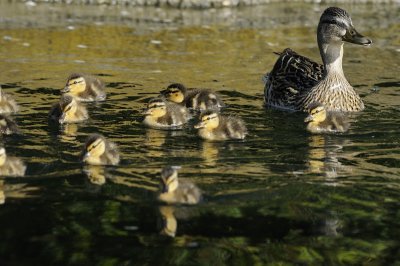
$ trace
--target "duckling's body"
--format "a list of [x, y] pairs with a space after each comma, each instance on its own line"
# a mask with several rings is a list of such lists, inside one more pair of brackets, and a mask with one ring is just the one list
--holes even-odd
[[304, 121], [308, 123], [307, 130], [312, 133], [333, 133], [346, 132], [349, 128], [349, 124], [345, 115], [342, 113], [334, 111], [328, 111], [323, 105], [315, 104], [310, 107], [309, 116]]
[[0, 133], [4, 135], [19, 134], [20, 132], [18, 127], [15, 121], [9, 116], [4, 114], [0, 114]]
[[320, 19], [317, 32], [319, 48], [323, 62], [323, 66], [309, 59], [294, 52], [290, 49], [285, 49], [280, 55], [272, 70], [265, 78], [265, 102], [267, 105], [284, 109], [307, 111], [312, 103], [319, 102], [325, 106], [328, 110], [332, 110], [350, 112], [356, 112], [364, 109], [364, 105], [360, 97], [344, 76], [342, 67], [343, 49], [344, 41], [366, 46], [370, 45], [372, 41], [358, 33], [353, 26], [352, 21], [349, 15], [345, 10], [334, 7], [330, 7], [324, 11]]
[[92, 76], [79, 73], [75, 73], [70, 75], [67, 81], [66, 86], [62, 89], [62, 93], [67, 93], [72, 95], [79, 101], [85, 102], [98, 101], [104, 101], [106, 98], [105, 86], [103, 82], [97, 78]]
[[19, 109], [19, 107], [13, 98], [8, 94], [4, 92], [0, 85], [0, 113], [16, 113]]
[[97, 165], [116, 165], [119, 163], [120, 159], [119, 153], [116, 144], [108, 140], [103, 136], [99, 134], [91, 134], [87, 139], [81, 154], [81, 161], [88, 164]]
[[178, 180], [178, 174], [177, 170], [181, 167], [165, 167], [161, 173], [161, 183], [162, 189], [158, 196], [159, 200], [167, 203], [174, 204], [180, 203], [181, 204], [196, 204], [200, 202], [202, 197], [201, 190], [194, 184], [187, 180]]
[[187, 89], [183, 84], [175, 83], [168, 86], [167, 89], [161, 92], [164, 97], [169, 101], [180, 104], [197, 111], [214, 110], [218, 110], [225, 106], [225, 105], [219, 95], [209, 89], [201, 89], [197, 88]]
[[208, 140], [216, 140], [239, 139], [244, 139], [248, 132], [243, 120], [237, 117], [229, 116], [230, 117], [220, 115], [218, 112], [212, 111], [206, 111], [200, 115], [200, 122], [194, 127], [199, 129], [198, 134], [201, 138]]
[[160, 129], [177, 129], [182, 127], [191, 117], [189, 110], [185, 107], [178, 104], [168, 102], [160, 98], [153, 98], [148, 104], [146, 111], [144, 112], [145, 116], [143, 123], [147, 126], [151, 128]]
[[53, 105], [51, 110], [49, 114], [49, 118], [56, 121], [61, 124], [66, 123], [74, 123], [83, 121], [88, 119], [89, 117], [86, 107], [82, 104], [77, 101], [74, 97], [68, 94], [66, 94], [61, 96], [60, 102]]
[[20, 176], [24, 176], [26, 169], [26, 167], [22, 160], [18, 158], [14, 157], [10, 157], [6, 155], [6, 152], [4, 148], [0, 148], [0, 176], [13, 176], [17, 177]]

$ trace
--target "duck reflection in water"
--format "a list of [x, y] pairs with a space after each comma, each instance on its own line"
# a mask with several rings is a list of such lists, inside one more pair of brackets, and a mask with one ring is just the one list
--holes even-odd
[[91, 184], [98, 185], [104, 185], [106, 182], [106, 178], [110, 177], [107, 174], [105, 167], [100, 165], [85, 165], [85, 168], [84, 166], [83, 171], [86, 175]]
[[0, 179], [0, 205], [5, 203], [7, 198], [8, 199], [23, 199], [37, 197], [39, 196], [39, 194], [35, 194], [33, 193], [40, 191], [39, 187], [31, 186], [25, 183], [16, 183], [8, 184], [5, 179]]
[[161, 229], [160, 234], [165, 235], [171, 237], [175, 237], [177, 229], [177, 224], [178, 226], [177, 220], [174, 214], [175, 210], [176, 209], [172, 206], [161, 206], [160, 205], [159, 210], [161, 217]]
[[[326, 135], [314, 135], [310, 137], [309, 148], [309, 156], [308, 165], [310, 173], [324, 174], [328, 181], [331, 179], [336, 178], [340, 173], [344, 174], [352, 171], [352, 167], [343, 165], [339, 160], [341, 156], [343, 145], [349, 145], [349, 141], [345, 139], [339, 139], [334, 136]], [[330, 182], [329, 185], [337, 185], [337, 182]]]

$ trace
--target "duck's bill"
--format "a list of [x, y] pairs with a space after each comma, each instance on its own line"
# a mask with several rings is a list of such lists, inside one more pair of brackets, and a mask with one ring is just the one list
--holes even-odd
[[353, 28], [353, 29], [347, 31], [345, 35], [344, 37], [343, 35], [343, 41], [361, 45], [368, 46], [372, 44], [372, 40], [364, 36], [359, 33]]
[[194, 126], [195, 129], [199, 129], [204, 127], [204, 123], [201, 122], [195, 125]]
[[312, 119], [314, 119], [312, 115], [307, 116], [304, 120], [304, 122], [310, 122], [314, 120]]
[[61, 92], [64, 93], [71, 91], [69, 90], [71, 89], [67, 86], [65, 86], [62, 90], [61, 88]]

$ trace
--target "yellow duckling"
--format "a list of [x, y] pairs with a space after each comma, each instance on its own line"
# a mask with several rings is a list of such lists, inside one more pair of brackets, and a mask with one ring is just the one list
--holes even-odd
[[24, 163], [19, 158], [13, 157], [9, 157], [6, 155], [6, 151], [3, 147], [1, 148], [0, 149], [0, 176], [16, 176], [14, 177], [24, 176], [26, 169], [26, 167]]
[[349, 124], [344, 114], [339, 112], [333, 111], [328, 111], [323, 105], [319, 104], [312, 104], [309, 111], [309, 116], [305, 118], [304, 122], [308, 123], [307, 130], [312, 133], [331, 133], [346, 132], [349, 128]]
[[212, 91], [208, 89], [197, 89], [199, 88], [187, 89], [183, 84], [175, 83], [168, 86], [166, 90], [161, 91], [161, 94], [168, 100], [172, 102], [184, 105], [189, 108], [200, 111], [211, 110], [218, 110], [225, 106], [225, 105], [219, 95]]
[[177, 104], [167, 102], [160, 98], [154, 98], [148, 103], [147, 108], [144, 112], [145, 117], [143, 123], [147, 126], [151, 128], [160, 129], [177, 129], [183, 126], [191, 117], [189, 110], [185, 107]]
[[0, 133], [4, 135], [19, 134], [20, 132], [18, 127], [15, 121], [9, 116], [4, 114], [0, 114]]
[[181, 168], [176, 166], [170, 167], [170, 166], [164, 168], [161, 173], [161, 191], [158, 196], [158, 199], [161, 201], [172, 204], [176, 203], [187, 204], [196, 204], [200, 202], [202, 197], [201, 190], [197, 186], [190, 182], [186, 180], [180, 180], [178, 183], [178, 174], [177, 170]]
[[95, 77], [78, 73], [74, 73], [69, 76], [65, 87], [60, 91], [63, 93], [68, 93], [74, 96], [77, 100], [85, 102], [96, 101], [104, 101], [106, 98], [105, 86], [103, 82]]
[[201, 138], [208, 140], [216, 140], [239, 139], [244, 139], [248, 132], [246, 127], [242, 119], [235, 117], [228, 116], [230, 117], [220, 115], [217, 111], [206, 111], [201, 114], [199, 118], [200, 122], [194, 126], [197, 129], [199, 129], [198, 134]]
[[4, 92], [3, 91], [0, 85], [0, 113], [16, 113], [19, 109], [19, 107], [13, 98], [8, 94]]
[[83, 121], [88, 119], [89, 117], [86, 107], [80, 103], [73, 97], [71, 95], [65, 94], [60, 99], [59, 103], [54, 104], [49, 114], [49, 118], [53, 120], [57, 121], [61, 124], [66, 123], [74, 123]]
[[119, 163], [120, 159], [119, 153], [116, 144], [108, 140], [103, 136], [99, 134], [91, 134], [87, 139], [82, 152], [81, 157], [81, 161], [88, 164], [95, 165], [116, 165]]

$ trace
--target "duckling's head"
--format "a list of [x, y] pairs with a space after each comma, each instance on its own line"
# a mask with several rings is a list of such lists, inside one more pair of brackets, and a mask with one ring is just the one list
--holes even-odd
[[211, 110], [210, 110], [202, 113], [199, 118], [200, 122], [193, 127], [197, 129], [203, 128], [208, 129], [213, 129], [218, 127], [219, 125], [220, 120], [219, 113], [215, 111]]
[[98, 158], [102, 155], [103, 155], [106, 150], [106, 143], [105, 139], [102, 135], [98, 134], [92, 134], [87, 138], [82, 154], [82, 161], [85, 162], [93, 158]]
[[0, 150], [0, 166], [3, 166], [5, 162], [7, 157], [5, 148], [3, 147], [1, 147]]
[[62, 114], [59, 120], [60, 125], [66, 121], [72, 120], [76, 112], [78, 103], [76, 101], [73, 96], [66, 94], [67, 95], [63, 95], [60, 100], [60, 105], [62, 112]]
[[181, 103], [184, 101], [186, 92], [186, 87], [182, 84], [178, 83], [174, 83], [174, 84], [169, 85], [166, 90], [162, 91], [161, 94], [165, 96], [164, 97], [170, 101], [177, 103]]
[[340, 43], [340, 44], [344, 41], [361, 45], [369, 46], [372, 42], [372, 41], [358, 33], [354, 27], [350, 15], [344, 10], [340, 8], [336, 7], [330, 7], [325, 10], [321, 16], [317, 31], [318, 33], [318, 42], [322, 44], [325, 43], [327, 44], [332, 43]]
[[145, 116], [149, 116], [157, 118], [166, 115], [167, 111], [166, 103], [161, 99], [159, 98], [153, 98], [155, 99], [150, 100], [144, 113]]
[[68, 77], [66, 85], [62, 91], [61, 89], [62, 93], [69, 93], [73, 95], [76, 95], [86, 90], [86, 80], [83, 74], [75, 73], [71, 75]]
[[161, 173], [161, 189], [162, 193], [169, 193], [173, 192], [177, 189], [179, 184], [178, 181], [178, 172], [177, 170], [181, 168], [178, 166], [170, 166], [163, 168], [163, 169]]
[[309, 110], [309, 116], [305, 118], [304, 122], [319, 123], [325, 121], [325, 120], [327, 117], [327, 111], [325, 107], [323, 105], [319, 104], [315, 104], [311, 106]]

